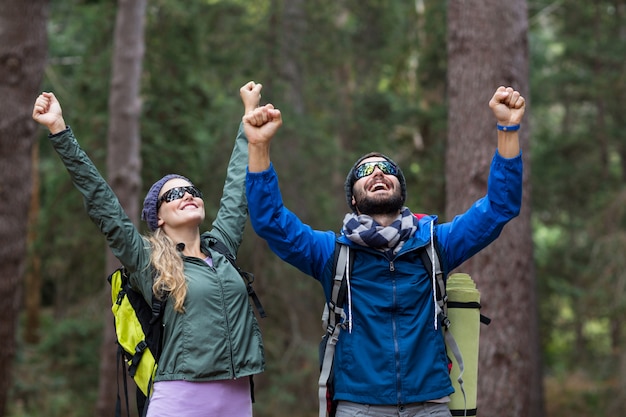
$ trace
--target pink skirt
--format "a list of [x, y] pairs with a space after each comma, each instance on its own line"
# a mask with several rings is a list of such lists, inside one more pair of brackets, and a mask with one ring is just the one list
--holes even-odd
[[155, 383], [153, 393], [149, 403], [147, 417], [169, 417], [173, 416], [196, 417], [252, 417], [252, 406], [249, 377], [244, 377], [233, 380], [224, 380], [201, 382], [179, 381], [160, 381]]

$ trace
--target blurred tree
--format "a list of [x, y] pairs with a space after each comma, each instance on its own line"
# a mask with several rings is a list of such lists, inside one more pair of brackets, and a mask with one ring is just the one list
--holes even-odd
[[[111, 84], [109, 94], [109, 121], [107, 139], [107, 173], [108, 181], [124, 209], [135, 225], [139, 225], [139, 191], [141, 187], [140, 130], [141, 103], [140, 96], [144, 51], [145, 47], [144, 31], [147, 0], [119, 0], [114, 35]], [[111, 416], [115, 411], [116, 390], [118, 389], [115, 336], [112, 320], [105, 320], [104, 333], [100, 357], [99, 395], [95, 415], [100, 417]], [[119, 266], [119, 261], [107, 250], [107, 270], [112, 271]], [[105, 283], [104, 311], [110, 305], [109, 286]], [[131, 379], [129, 393], [135, 389]]]
[[[488, 171], [496, 140], [495, 120], [488, 106], [489, 99], [499, 85], [512, 86], [521, 92], [530, 101], [528, 65], [528, 20], [525, 0], [508, 1], [490, 0], [486, 2], [448, 2], [448, 141], [446, 151], [446, 211], [448, 219], [464, 211], [476, 200], [485, 194]], [[490, 326], [482, 330], [480, 345], [480, 364], [478, 386], [478, 413], [483, 416], [509, 415], [518, 417], [531, 415], [539, 417], [543, 415], [541, 365], [536, 311], [537, 307], [530, 220], [529, 147], [529, 108], [520, 137], [524, 154], [524, 191], [522, 211], [519, 217], [506, 226], [498, 240], [459, 268], [474, 278], [482, 294], [481, 300], [485, 313], [494, 319]]]
[[0, 95], [3, 99], [0, 105], [0, 232], [0, 302], [0, 339], [4, 345], [0, 352], [0, 416], [4, 415], [7, 408], [7, 400], [12, 381], [12, 366], [15, 353], [16, 332], [23, 276], [26, 265], [28, 218], [33, 186], [32, 165], [36, 135], [35, 123], [31, 119], [33, 104], [41, 86], [47, 55], [47, 39], [46, 26], [48, 14], [48, 0], [37, 0], [26, 3], [19, 0], [5, 0], [0, 12]]

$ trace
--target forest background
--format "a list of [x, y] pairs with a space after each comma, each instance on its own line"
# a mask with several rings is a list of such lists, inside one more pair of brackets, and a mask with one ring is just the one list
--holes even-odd
[[[171, 171], [193, 178], [206, 195], [207, 219], [213, 218], [242, 109], [237, 89], [250, 79], [263, 84], [263, 102], [272, 102], [283, 111], [285, 124], [273, 147], [273, 159], [281, 178], [286, 205], [315, 228], [338, 230], [346, 207], [341, 183], [355, 157], [375, 148], [393, 157], [404, 169], [409, 190], [407, 205], [415, 211], [440, 214], [441, 221], [450, 220], [450, 172], [472, 171], [473, 152], [451, 165], [445, 158], [454, 137], [484, 145], [490, 155], [495, 147], [495, 130], [488, 119], [493, 137], [469, 138], [470, 127], [450, 133], [450, 92], [449, 2], [430, 0], [402, 1], [150, 0], [145, 11], [145, 47], [141, 77], [141, 167], [138, 200], [154, 180]], [[528, 272], [533, 292], [523, 303], [505, 303], [512, 294], [492, 292], [486, 304], [493, 319], [537, 311], [539, 354], [530, 365], [541, 369], [544, 415], [610, 416], [622, 410], [626, 400], [626, 347], [624, 342], [626, 301], [626, 119], [623, 114], [626, 91], [626, 3], [622, 0], [589, 2], [580, 0], [510, 0], [511, 7], [524, 6], [528, 44], [528, 91], [522, 91], [529, 100], [524, 151], [532, 162], [526, 192], [532, 194], [532, 273]], [[100, 368], [104, 329], [110, 317], [106, 282], [107, 263], [104, 240], [84, 213], [81, 200], [41, 129], [33, 155], [34, 176], [25, 278], [19, 280], [19, 318], [12, 357], [5, 416], [96, 416]], [[317, 344], [321, 335], [322, 292], [317, 283], [275, 259], [249, 226], [238, 262], [257, 276], [255, 286], [270, 316], [261, 321], [267, 350], [267, 372], [257, 379], [255, 416], [317, 416]], [[49, 3], [47, 59], [42, 90], [55, 92], [63, 105], [65, 118], [102, 172], [107, 173], [107, 143], [114, 34], [118, 2], [111, 0], [59, 0]], [[533, 349], [533, 336], [514, 332], [511, 341], [520, 352]], [[468, 101], [485, 108], [497, 83]], [[476, 277], [481, 291], [488, 293], [496, 277]], [[511, 383], [522, 399], [534, 383]], [[488, 378], [501, 371], [481, 362], [480, 374]], [[3, 214], [10, 197], [23, 190], [2, 191]], [[474, 26], [498, 24], [498, 21], [471, 22]], [[498, 53], [513, 56], [516, 51], [502, 50]], [[480, 343], [488, 349], [489, 335]]]

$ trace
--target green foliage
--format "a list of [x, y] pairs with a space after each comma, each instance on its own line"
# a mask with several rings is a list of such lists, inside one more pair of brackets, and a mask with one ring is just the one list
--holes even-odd
[[216, 211], [228, 160], [243, 110], [239, 96], [239, 88], [249, 80], [261, 81], [260, 73], [250, 70], [252, 63], [259, 60], [263, 51], [245, 46], [251, 45], [256, 23], [252, 11], [238, 2], [206, 2], [200, 1], [186, 2], [158, 1], [152, 3], [147, 16], [145, 70], [143, 81], [142, 149], [144, 190], [166, 173], [175, 172], [189, 177], [209, 196], [207, 218], [211, 219]]
[[[620, 339], [626, 330], [623, 324], [625, 287], [623, 252], [626, 218], [623, 208], [625, 144], [624, 120], [616, 117], [623, 105], [613, 98], [624, 93], [624, 42], [619, 42], [623, 21], [617, 2], [607, 1], [583, 3], [567, 1], [559, 3], [535, 1], [531, 4], [533, 29], [531, 47], [533, 67], [532, 139], [532, 171], [535, 250], [541, 307], [541, 329], [547, 372], [564, 379], [574, 373], [582, 373], [590, 385], [600, 387], [591, 392], [586, 388], [578, 392], [580, 408], [594, 409], [592, 415], [606, 415], [612, 404], [618, 404], [625, 395], [604, 382], [619, 379]], [[554, 398], [571, 398], [575, 392], [556, 394]], [[563, 415], [574, 409], [559, 402]]]
[[90, 305], [85, 301], [83, 309], [78, 309], [72, 318], [62, 319], [55, 317], [48, 309], [41, 317], [42, 324], [41, 343], [37, 345], [28, 345], [19, 338], [16, 361], [14, 368], [14, 384], [11, 394], [12, 400], [8, 415], [19, 417], [36, 416], [63, 417], [78, 417], [92, 415], [97, 393], [98, 377], [97, 373], [102, 330], [101, 314], [97, 309], [86, 307]]

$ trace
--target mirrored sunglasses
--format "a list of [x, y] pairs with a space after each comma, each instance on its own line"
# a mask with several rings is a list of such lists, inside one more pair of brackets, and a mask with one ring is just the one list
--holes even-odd
[[379, 168], [384, 174], [391, 175], [398, 175], [398, 168], [392, 163], [388, 161], [374, 161], [372, 162], [366, 162], [358, 166], [355, 171], [354, 175], [357, 180], [370, 175], [375, 171], [375, 168]]
[[160, 207], [163, 202], [170, 202], [178, 199], [182, 199], [187, 192], [193, 197], [202, 198], [202, 194], [200, 190], [194, 186], [182, 186], [180, 187], [175, 187], [165, 192], [158, 200], [157, 209]]

